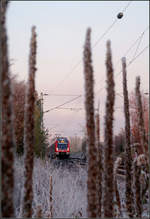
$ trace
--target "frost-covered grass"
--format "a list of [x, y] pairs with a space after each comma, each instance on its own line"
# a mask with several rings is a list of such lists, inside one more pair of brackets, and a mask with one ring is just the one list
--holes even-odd
[[[43, 161], [39, 159], [35, 159], [34, 165], [33, 178], [33, 187], [34, 195], [33, 206], [34, 212], [33, 217], [36, 217], [36, 207], [40, 205], [42, 210], [42, 214], [43, 218], [47, 218], [50, 213], [50, 177], [52, 174], [52, 181], [53, 189], [52, 193], [53, 199], [52, 203], [53, 209], [53, 218], [87, 218], [87, 181], [87, 167], [85, 166], [82, 167], [78, 166], [74, 167], [74, 164], [70, 165], [69, 163], [65, 162], [58, 162]], [[21, 202], [23, 191], [23, 159], [15, 159], [15, 189], [14, 198], [16, 218], [21, 218], [20, 212]], [[122, 218], [128, 218], [127, 213], [125, 207], [125, 181], [118, 179], [118, 187], [120, 195], [122, 210]], [[142, 218], [148, 218], [148, 203], [144, 204]]]
[[[120, 196], [121, 204], [122, 209], [121, 210], [123, 219], [124, 218], [128, 218], [128, 216], [127, 211], [125, 205], [126, 207], [125, 200], [125, 181], [123, 180], [119, 180], [118, 185], [119, 192]], [[148, 190], [146, 194], [147, 198], [145, 203], [143, 203], [142, 218], [150, 218], [149, 209], [149, 205]], [[134, 218], [136, 218], [136, 214], [135, 212]], [[135, 196], [134, 198], [134, 203], [135, 201]], [[135, 207], [135, 202], [134, 205]]]
[[[53, 218], [76, 217], [87, 217], [86, 211], [87, 205], [87, 195], [86, 197], [87, 189], [86, 183], [87, 177], [87, 173], [86, 168], [80, 168], [82, 167], [74, 168], [67, 168], [67, 164], [64, 166], [61, 165], [57, 168], [53, 166], [53, 164], [48, 161], [43, 161], [39, 159], [35, 159], [34, 165], [33, 180], [33, 185], [34, 197], [33, 206], [34, 212], [33, 217], [35, 217], [35, 212], [36, 206], [41, 205], [43, 217], [47, 217], [49, 215], [50, 205], [50, 197], [49, 193], [50, 189], [50, 175], [52, 175], [53, 189], [52, 193], [53, 199]], [[17, 159], [15, 162], [15, 192], [14, 197], [16, 217], [20, 217], [21, 198], [23, 191], [23, 159]]]

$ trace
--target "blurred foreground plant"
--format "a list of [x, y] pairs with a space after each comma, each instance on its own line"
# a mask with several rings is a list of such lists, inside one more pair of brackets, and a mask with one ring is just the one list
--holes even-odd
[[114, 80], [112, 60], [111, 45], [110, 41], [107, 41], [107, 48], [106, 63], [107, 83], [107, 96], [106, 103], [105, 122], [105, 127], [104, 146], [104, 184], [105, 182], [104, 191], [104, 217], [113, 217], [113, 204], [114, 188], [113, 169], [114, 169], [113, 154], [113, 115], [114, 111], [115, 93], [114, 87], [115, 85]]
[[13, 192], [14, 186], [14, 145], [13, 132], [12, 115], [13, 117], [12, 110], [12, 95], [10, 77], [9, 61], [8, 54], [8, 47], [7, 43], [8, 41], [7, 37], [6, 22], [6, 13], [8, 5], [8, 1], [4, 0], [2, 2], [1, 0], [0, 19], [0, 40], [1, 58], [0, 56], [1, 73], [0, 71], [1, 79], [0, 83], [2, 94], [2, 142], [2, 176], [2, 200], [1, 204], [2, 208], [2, 217], [14, 217]]
[[32, 176], [34, 164], [33, 154], [34, 138], [34, 117], [35, 97], [35, 76], [36, 66], [35, 68], [36, 62], [36, 46], [37, 48], [36, 41], [36, 36], [35, 27], [32, 27], [32, 34], [30, 46], [29, 67], [29, 77], [28, 81], [26, 97], [25, 104], [25, 112], [24, 141], [25, 149], [24, 162], [25, 168], [24, 175], [25, 177], [24, 188], [23, 217], [32, 217], [32, 204], [33, 196], [32, 185], [33, 183]]
[[125, 148], [126, 156], [125, 160], [126, 176], [126, 205], [129, 217], [133, 217], [134, 215], [134, 204], [133, 206], [134, 201], [132, 187], [132, 161], [131, 150], [130, 137], [131, 139], [130, 132], [131, 134], [130, 127], [130, 122], [129, 105], [128, 94], [127, 85], [127, 81], [126, 76], [127, 78], [126, 67], [126, 61], [125, 57], [123, 58], [122, 59], [123, 79], [123, 86], [124, 104], [125, 124], [125, 132], [126, 136], [125, 141]]
[[87, 30], [85, 43], [84, 48], [84, 69], [85, 89], [85, 100], [86, 120], [87, 137], [88, 153], [88, 178], [87, 182], [88, 192], [87, 197], [88, 195], [88, 204], [87, 209], [88, 213], [88, 217], [92, 217], [92, 218], [97, 216], [97, 189], [96, 191], [97, 179], [98, 172], [97, 163], [97, 151], [95, 139], [95, 131], [94, 110], [94, 88], [93, 69], [92, 65], [91, 38], [91, 30], [89, 27]]

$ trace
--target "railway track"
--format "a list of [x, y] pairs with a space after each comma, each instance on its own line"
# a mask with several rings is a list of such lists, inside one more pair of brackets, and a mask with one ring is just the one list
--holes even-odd
[[[68, 158], [61, 159], [59, 158], [52, 159], [52, 161], [53, 165], [57, 168], [59, 167], [74, 168], [83, 166], [87, 166], [87, 160], [83, 158], [75, 157], [71, 156]], [[126, 173], [124, 164], [120, 164], [117, 170], [117, 178], [123, 180], [125, 180], [125, 177]]]
[[58, 168], [59, 167], [63, 167], [72, 168], [80, 166], [86, 166], [87, 162], [83, 159], [79, 158], [77, 158], [70, 157], [66, 159], [62, 159], [56, 158], [52, 160], [53, 165]]

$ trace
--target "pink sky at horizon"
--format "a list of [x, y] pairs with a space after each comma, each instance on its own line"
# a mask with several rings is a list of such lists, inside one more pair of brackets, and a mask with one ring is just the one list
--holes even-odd
[[[44, 98], [44, 112], [73, 98], [73, 96], [52, 96], [51, 94], [68, 94], [83, 95], [78, 100], [63, 106], [67, 108], [70, 107], [84, 108], [84, 96], [83, 57], [83, 48], [85, 37], [86, 29], [90, 26], [92, 30], [91, 36], [92, 46], [102, 34], [103, 34], [112, 23], [116, 17], [117, 13], [127, 5], [129, 1], [73, 2], [36, 2], [36, 7], [34, 2], [22, 2], [12, 1], [9, 7], [8, 14], [8, 31], [10, 50], [10, 58], [14, 59], [14, 64], [11, 69], [14, 75], [17, 73], [20, 80], [27, 80], [28, 70], [28, 59], [31, 30], [31, 25], [36, 25], [37, 33], [37, 61], [36, 88], [39, 94], [42, 92], [50, 94]], [[101, 92], [95, 96], [95, 107], [100, 99], [101, 127], [101, 138], [103, 138], [105, 107], [106, 94], [105, 90], [106, 84], [105, 72], [106, 42], [109, 38], [111, 41], [112, 54], [114, 68], [115, 82], [115, 87], [116, 93], [122, 93], [122, 73], [117, 78], [116, 76], [121, 69], [121, 61], [118, 62], [121, 58], [140, 35], [149, 25], [149, 6], [147, 1], [133, 1], [124, 14], [123, 18], [117, 21], [113, 27], [92, 51], [92, 55], [95, 81], [95, 94], [100, 88], [104, 88]], [[55, 133], [62, 133], [66, 136], [83, 135], [82, 130], [85, 119], [85, 114], [84, 110], [76, 111], [58, 109], [45, 113], [44, 119], [45, 127], [52, 130]], [[135, 79], [138, 74], [141, 78], [141, 89], [145, 92], [149, 91], [149, 52], [148, 49], [135, 60], [128, 68], [128, 88], [129, 92], [133, 91], [135, 87]], [[124, 119], [123, 110], [118, 108], [123, 106], [123, 99], [118, 95], [116, 95], [115, 107], [116, 107], [114, 126], [114, 132], [118, 133], [121, 128], [124, 128]], [[135, 45], [127, 56], [127, 63], [132, 59], [136, 50], [138, 47], [137, 55], [149, 44], [149, 28], [144, 34], [138, 49], [139, 40]], [[75, 70], [74, 67], [81, 59], [81, 62]]]

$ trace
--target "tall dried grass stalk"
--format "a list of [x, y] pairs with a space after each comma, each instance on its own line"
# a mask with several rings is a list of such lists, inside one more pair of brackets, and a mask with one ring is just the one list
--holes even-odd
[[25, 156], [24, 161], [25, 165], [25, 169], [24, 174], [25, 178], [24, 187], [24, 195], [23, 212], [23, 216], [26, 217], [32, 217], [32, 202], [33, 198], [32, 183], [33, 185], [32, 177], [34, 162], [33, 156], [34, 136], [34, 115], [35, 95], [35, 76], [36, 66], [35, 68], [36, 62], [36, 46], [37, 48], [36, 40], [36, 36], [35, 27], [32, 27], [32, 34], [30, 46], [29, 67], [29, 75], [27, 91], [26, 95], [25, 110], [25, 125], [24, 136]]
[[1, 173], [2, 179], [2, 197], [1, 202], [2, 212], [2, 217], [14, 217], [13, 193], [14, 185], [14, 142], [13, 135], [12, 114], [12, 98], [11, 87], [10, 76], [9, 67], [8, 48], [8, 44], [6, 24], [6, 13], [8, 5], [8, 1], [1, 1], [1, 5], [0, 26], [1, 24], [0, 31], [1, 37], [0, 41], [1, 53], [1, 73], [0, 71], [1, 76], [1, 80], [2, 102], [2, 157], [2, 161], [1, 165], [2, 169], [2, 175]]
[[[98, 107], [97, 112], [95, 118], [96, 116], [96, 142], [99, 143], [100, 141], [100, 117], [99, 112], [100, 108], [100, 104], [98, 102]], [[97, 143], [97, 145], [98, 145], [98, 144]]]
[[149, 186], [149, 165], [147, 161], [147, 157], [143, 154], [140, 154], [137, 158], [137, 167], [138, 165], [141, 169], [141, 174], [140, 179], [141, 177], [141, 181], [140, 185], [141, 184], [142, 202], [143, 202], [145, 197], [144, 197], [146, 194], [148, 190]]
[[107, 83], [107, 96], [106, 105], [105, 124], [105, 133], [104, 140], [105, 144], [104, 153], [104, 165], [105, 169], [104, 174], [105, 185], [104, 190], [104, 217], [113, 217], [113, 199], [114, 191], [113, 172], [114, 167], [113, 158], [113, 118], [114, 108], [115, 94], [114, 85], [115, 87], [113, 72], [112, 58], [111, 49], [111, 45], [110, 41], [107, 41], [107, 46], [106, 63]]
[[[142, 213], [142, 208], [144, 197], [148, 189], [149, 185], [149, 177], [147, 177], [143, 183], [144, 184], [146, 184], [145, 188], [143, 190], [141, 183], [140, 181], [139, 183], [139, 178], [138, 178], [140, 174], [139, 172], [141, 171], [140, 166], [141, 166], [143, 172], [149, 176], [149, 163], [148, 144], [148, 140], [146, 137], [144, 123], [143, 112], [143, 108], [141, 95], [140, 88], [140, 76], [136, 77], [136, 88], [135, 86], [136, 102], [137, 106], [138, 120], [140, 135], [140, 142], [143, 154], [144, 155], [139, 155], [137, 159], [137, 162], [141, 161], [145, 161], [140, 163], [143, 165], [139, 165], [139, 166], [135, 172], [135, 180], [136, 198], [136, 203], [137, 213], [139, 217]], [[142, 194], [141, 194], [142, 196], [141, 197], [138, 193], [139, 188], [141, 190]]]
[[53, 212], [52, 199], [52, 193], [53, 187], [52, 180], [52, 176], [50, 176], [50, 218], [54, 217], [53, 216]]
[[124, 104], [125, 124], [125, 128], [126, 142], [125, 146], [126, 156], [125, 160], [126, 176], [126, 193], [125, 191], [126, 197], [126, 205], [129, 217], [133, 217], [134, 213], [133, 206], [134, 201], [133, 200], [132, 183], [132, 158], [131, 154], [130, 135], [130, 122], [129, 105], [128, 94], [127, 85], [127, 81], [126, 76], [127, 78], [126, 65], [126, 61], [125, 57], [123, 58], [122, 59], [123, 79], [123, 86]]
[[88, 149], [88, 178], [87, 183], [88, 191], [87, 193], [88, 205], [87, 207], [88, 217], [93, 218], [97, 216], [97, 193], [96, 188], [98, 171], [97, 166], [97, 151], [95, 139], [95, 131], [94, 110], [94, 88], [93, 69], [92, 65], [91, 38], [91, 29], [89, 28], [88, 27], [86, 35], [86, 39], [84, 47], [84, 68], [85, 88], [85, 100], [86, 120], [87, 137]]
[[135, 198], [135, 205], [136, 213], [136, 217], [141, 218], [142, 210], [142, 204], [141, 189], [141, 184], [140, 180], [141, 170], [140, 166], [137, 163], [137, 158], [136, 158], [133, 163], [133, 168], [134, 178], [134, 182]]
[[36, 218], [42, 218], [42, 212], [41, 205], [38, 205], [36, 209]]
[[138, 112], [137, 111], [138, 115], [138, 121], [140, 133], [140, 141], [143, 153], [146, 155], [147, 151], [148, 151], [148, 147], [145, 133], [144, 122], [143, 116], [143, 112], [142, 108], [143, 109], [141, 97], [140, 88], [140, 77], [138, 77], [140, 76], [136, 77], [136, 86], [135, 91], [136, 97], [136, 101]]
[[100, 143], [100, 121], [99, 110], [99, 106], [98, 109], [98, 113], [96, 115], [96, 142], [98, 153], [97, 159], [98, 165], [98, 170], [97, 183], [97, 187], [98, 203], [97, 215], [100, 219], [101, 218], [101, 214], [102, 202], [102, 149]]
[[122, 159], [123, 158], [118, 157], [115, 162], [114, 167], [114, 183], [115, 191], [116, 199], [119, 211], [120, 217], [122, 217], [121, 206], [120, 196], [118, 188], [117, 179], [117, 173], [120, 163], [121, 165]]

